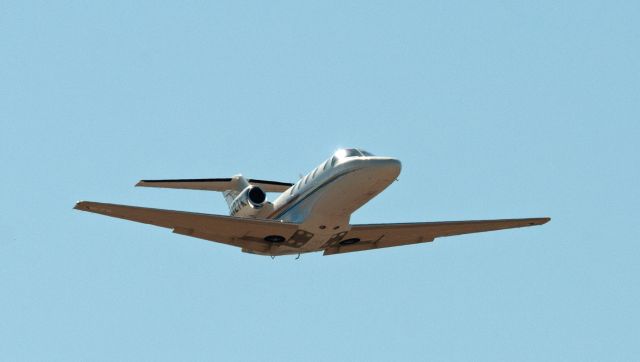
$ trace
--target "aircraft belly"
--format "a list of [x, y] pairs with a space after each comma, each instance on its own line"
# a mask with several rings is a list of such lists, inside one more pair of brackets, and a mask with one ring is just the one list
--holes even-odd
[[332, 241], [340, 240], [344, 233], [350, 229], [349, 222], [351, 214], [386, 188], [395, 178], [389, 179], [370, 169], [360, 169], [351, 172], [325, 185], [319, 190], [296, 205], [283, 216], [283, 220], [298, 222], [301, 230], [313, 234], [311, 238], [295, 248], [295, 250], [303, 252], [323, 250]]
[[335, 217], [348, 219], [352, 213], [358, 209], [390, 185], [395, 180], [382, 177], [377, 173], [375, 169], [360, 169], [350, 173], [323, 188], [310, 202], [309, 207], [311, 211], [308, 217], [309, 221], [318, 218]]

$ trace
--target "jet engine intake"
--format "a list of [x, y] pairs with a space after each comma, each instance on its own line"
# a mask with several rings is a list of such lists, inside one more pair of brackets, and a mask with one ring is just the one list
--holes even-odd
[[243, 217], [257, 217], [266, 209], [270, 209], [263, 206], [267, 205], [272, 206], [267, 200], [266, 194], [260, 187], [251, 185], [245, 188], [234, 200], [230, 208], [230, 213], [232, 216]]
[[266, 200], [266, 195], [264, 191], [259, 187], [255, 186], [249, 186], [248, 197], [248, 199], [253, 206], [256, 207], [261, 207]]

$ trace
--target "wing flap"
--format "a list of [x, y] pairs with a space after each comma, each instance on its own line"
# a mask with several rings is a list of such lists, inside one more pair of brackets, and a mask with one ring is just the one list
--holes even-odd
[[548, 222], [550, 218], [529, 218], [527, 219], [483, 220], [473, 221], [461, 221], [391, 224], [370, 224], [354, 225], [342, 240], [351, 239], [359, 239], [360, 241], [351, 245], [341, 245], [337, 243], [325, 249], [324, 255], [328, 255], [404, 245], [433, 241], [435, 238], [449, 236], [514, 228], [542, 225]]
[[268, 250], [270, 244], [264, 241], [264, 237], [270, 235], [282, 235], [287, 239], [295, 233], [298, 228], [297, 224], [287, 223], [277, 221], [252, 219], [218, 215], [148, 208], [114, 204], [82, 201], [75, 205], [75, 209], [133, 221], [173, 229], [174, 233], [185, 235], [244, 248], [253, 249], [261, 251]]

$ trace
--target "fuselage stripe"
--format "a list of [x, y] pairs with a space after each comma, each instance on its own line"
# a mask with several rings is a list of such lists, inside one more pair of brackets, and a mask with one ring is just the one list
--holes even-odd
[[[348, 170], [335, 176], [328, 179], [314, 188], [310, 190], [305, 194], [298, 195], [294, 198], [276, 210], [270, 215], [266, 217], [269, 219], [278, 219], [316, 192], [322, 188], [333, 182], [339, 178], [344, 176], [355, 171], [359, 170], [360, 168]], [[284, 209], [284, 211], [280, 211]]]

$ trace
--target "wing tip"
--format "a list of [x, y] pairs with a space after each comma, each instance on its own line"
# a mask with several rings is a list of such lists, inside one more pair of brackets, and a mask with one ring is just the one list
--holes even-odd
[[527, 220], [528, 224], [528, 225], [525, 226], [538, 226], [543, 225], [549, 222], [552, 219], [549, 217], [543, 217], [539, 218], [536, 218]]
[[101, 202], [84, 201], [80, 200], [82, 201], [77, 201], [73, 208], [73, 209], [82, 211], [93, 212], [98, 212], [98, 213], [109, 209], [107, 208], [112, 205], [110, 204], [100, 203]]
[[82, 200], [80, 200], [76, 202], [73, 208], [73, 209], [80, 210], [86, 210], [88, 209], [87, 204], [87, 202]]

